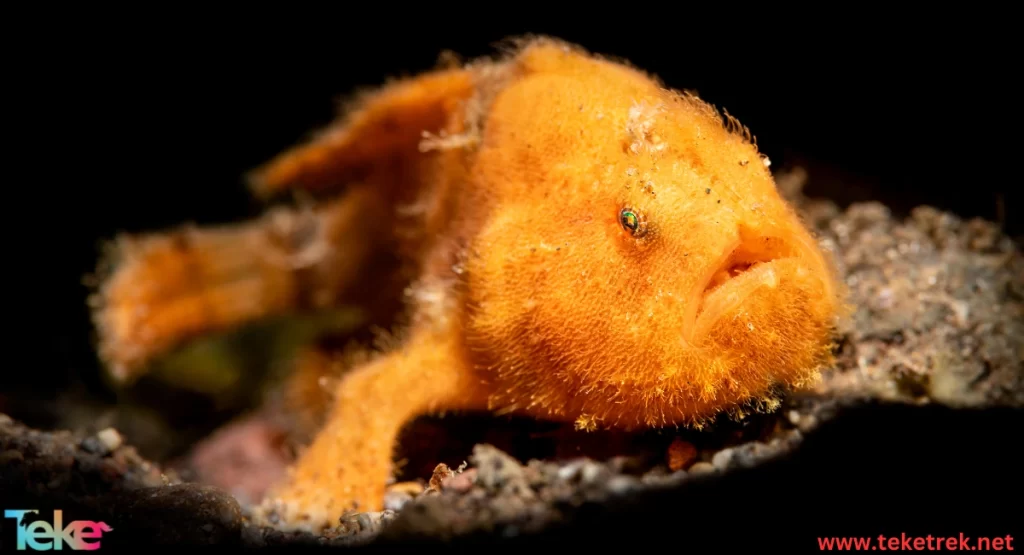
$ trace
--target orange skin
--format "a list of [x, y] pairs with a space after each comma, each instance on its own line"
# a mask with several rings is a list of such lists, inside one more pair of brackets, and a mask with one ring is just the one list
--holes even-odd
[[[405, 285], [409, 322], [394, 347], [342, 376], [324, 426], [267, 503], [314, 528], [334, 523], [346, 509], [381, 510], [395, 440], [404, 425], [417, 416], [445, 411], [479, 409], [575, 423], [582, 429], [700, 426], [719, 414], [774, 409], [783, 390], [810, 384], [830, 362], [831, 334], [841, 307], [840, 285], [825, 254], [777, 190], [766, 163], [744, 128], [692, 95], [671, 91], [643, 72], [550, 38], [525, 40], [506, 57], [436, 71], [391, 84], [361, 98], [348, 115], [318, 137], [278, 157], [251, 175], [255, 192], [266, 199], [291, 189], [333, 197], [308, 215], [308, 233], [299, 233], [300, 212], [280, 211], [278, 227], [255, 221], [219, 230], [193, 230], [187, 243], [159, 235], [142, 240], [100, 291], [97, 319], [103, 338], [101, 351], [119, 376], [132, 376], [149, 360], [187, 339], [268, 315], [342, 303], [377, 303], [368, 293], [376, 283]], [[394, 261], [374, 259], [381, 250], [393, 255]]]

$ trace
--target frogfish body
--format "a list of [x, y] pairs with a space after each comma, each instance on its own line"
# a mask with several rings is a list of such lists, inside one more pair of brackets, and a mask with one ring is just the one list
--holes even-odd
[[345, 304], [381, 306], [383, 294], [400, 297], [409, 319], [394, 347], [349, 370], [336, 384], [324, 426], [267, 502], [314, 527], [329, 524], [350, 508], [381, 510], [395, 440], [403, 426], [418, 415], [453, 410], [483, 410], [577, 423], [583, 429], [699, 426], [720, 413], [774, 409], [783, 390], [808, 385], [830, 361], [831, 334], [842, 303], [840, 287], [826, 253], [778, 192], [767, 164], [743, 126], [691, 94], [671, 90], [640, 70], [550, 38], [532, 38], [498, 59], [478, 60], [400, 80], [359, 97], [333, 126], [252, 173], [255, 194], [268, 199], [286, 191], [304, 191], [325, 199], [309, 211], [277, 209], [262, 220], [214, 229], [183, 229], [124, 242], [117, 267], [98, 294], [97, 315], [103, 355], [116, 375], [130, 377], [156, 356], [192, 338], [273, 314]]

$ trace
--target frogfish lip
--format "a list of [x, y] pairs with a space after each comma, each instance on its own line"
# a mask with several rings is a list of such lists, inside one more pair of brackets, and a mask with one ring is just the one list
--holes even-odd
[[695, 336], [704, 333], [719, 319], [743, 304], [749, 297], [762, 288], [775, 289], [779, 283], [779, 266], [795, 260], [787, 258], [755, 263], [738, 270], [728, 269], [729, 274], [706, 289], [699, 301], [700, 305], [692, 329]]
[[809, 271], [810, 266], [818, 262], [815, 247], [811, 241], [796, 237], [784, 239], [781, 235], [754, 234], [742, 229], [737, 237], [708, 268], [702, 280], [697, 283], [686, 317], [688, 324], [683, 334], [683, 341], [693, 343], [695, 338], [705, 336], [714, 323], [743, 304], [750, 296], [765, 288], [772, 289], [778, 287], [783, 276], [793, 276]]

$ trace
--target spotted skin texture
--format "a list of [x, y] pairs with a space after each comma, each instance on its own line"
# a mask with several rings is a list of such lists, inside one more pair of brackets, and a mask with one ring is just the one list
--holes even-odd
[[[126, 375], [173, 344], [262, 315], [340, 302], [360, 302], [373, 283], [403, 283], [408, 324], [394, 340], [394, 347], [348, 371], [333, 385], [334, 401], [318, 433], [266, 505], [313, 528], [333, 523], [346, 509], [381, 510], [396, 438], [404, 425], [419, 415], [473, 409], [570, 422], [583, 429], [701, 426], [717, 415], [774, 409], [783, 390], [809, 385], [831, 361], [831, 333], [843, 309], [840, 286], [827, 256], [777, 190], [766, 161], [742, 126], [690, 94], [673, 91], [640, 70], [550, 38], [530, 38], [500, 56], [397, 81], [360, 97], [342, 119], [318, 136], [280, 155], [250, 175], [256, 195], [265, 198], [296, 190], [333, 198], [308, 216], [311, 232], [264, 248], [240, 248], [272, 232], [268, 222], [251, 222], [232, 228], [237, 236], [234, 282], [209, 269], [190, 280], [153, 272], [159, 262], [129, 256], [102, 291], [97, 321], [105, 324], [106, 357]], [[216, 320], [193, 311], [186, 331], [183, 316], [162, 312], [172, 304], [175, 280], [190, 284], [194, 304], [220, 296]], [[198, 230], [192, 243], [159, 264], [211, 258], [201, 245], [209, 230]], [[324, 254], [303, 266], [266, 263], [269, 252], [293, 258], [319, 244]], [[131, 310], [141, 288], [149, 292], [147, 311]], [[230, 295], [230, 283], [249, 283], [248, 297]], [[395, 263], [369, 263], [382, 250], [394, 255]], [[151, 283], [138, 282], [148, 267]]]

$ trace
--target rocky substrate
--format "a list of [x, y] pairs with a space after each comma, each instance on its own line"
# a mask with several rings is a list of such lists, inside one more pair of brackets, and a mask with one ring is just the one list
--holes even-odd
[[[259, 527], [249, 520], [249, 500], [239, 492], [194, 483], [143, 459], [112, 428], [88, 436], [32, 430], [0, 416], [0, 497], [59, 508], [82, 507], [89, 519], [110, 518], [136, 538], [177, 543], [236, 543], [250, 546], [353, 545], [394, 541], [408, 538], [519, 537], [573, 523], [603, 521], [603, 533], [621, 532], [622, 522], [660, 522], [699, 533], [699, 522], [739, 488], [767, 499], [734, 501], [739, 515], [749, 503], [785, 502], [786, 482], [803, 472], [849, 471], [855, 464], [874, 466], [897, 451], [922, 458], [914, 479], [925, 480], [937, 463], [984, 460], [983, 450], [1008, 443], [1007, 433], [991, 422], [1019, 426], [1024, 397], [1024, 261], [1019, 247], [991, 223], [960, 218], [922, 206], [905, 219], [895, 219], [880, 203], [857, 204], [843, 210], [829, 202], [796, 199], [827, 247], [834, 250], [855, 310], [843, 327], [837, 364], [814, 389], [788, 398], [780, 411], [707, 437], [692, 432], [663, 434], [645, 444], [646, 451], [593, 459], [586, 456], [523, 460], [489, 443], [478, 443], [464, 464], [439, 463], [432, 474], [390, 486], [385, 512], [348, 514], [333, 528], [318, 535], [291, 529], [288, 522]], [[955, 408], [1005, 410], [983, 424], [946, 420]], [[810, 452], [830, 454], [809, 467], [793, 466], [783, 478], [764, 469]], [[919, 488], [901, 498], [921, 501], [944, 487], [947, 493], [956, 489], [955, 476]], [[903, 407], [897, 416], [872, 416], [858, 410], [882, 401]], [[980, 476], [1014, 460], [1008, 451], [976, 469]], [[861, 419], [840, 431], [825, 431], [838, 417], [852, 412]], [[782, 188], [798, 193], [802, 176], [799, 172], [779, 178]], [[878, 515], [901, 505], [898, 494], [875, 511]], [[618, 514], [618, 525], [594, 516]], [[666, 506], [678, 511], [678, 523], [669, 519]], [[816, 449], [805, 438], [819, 437]], [[974, 440], [974, 453], [962, 452]]]
[[154, 544], [239, 546], [268, 548], [323, 547], [426, 547], [432, 542], [479, 544], [497, 541], [524, 546], [563, 539], [577, 546], [604, 546], [625, 540], [680, 541], [690, 547], [807, 544], [819, 535], [877, 534], [881, 525], [936, 534], [972, 531], [979, 519], [986, 525], [979, 533], [998, 535], [1017, 532], [1018, 515], [1005, 501], [1020, 498], [1024, 488], [1015, 438], [1024, 423], [1022, 411], [1002, 408], [956, 410], [943, 406], [882, 405], [875, 401], [839, 401], [814, 398], [789, 411], [771, 440], [741, 443], [715, 451], [701, 451], [674, 472], [661, 465], [647, 466], [628, 456], [603, 460], [521, 461], [490, 445], [477, 445], [465, 468], [440, 467], [421, 488], [410, 483], [394, 485], [384, 512], [347, 514], [335, 527], [320, 534], [252, 524], [246, 507], [220, 488], [185, 482], [136, 457], [131, 446], [109, 444], [114, 435], [80, 437], [31, 430], [6, 418], [0, 419], [0, 493], [7, 508], [35, 508], [45, 518], [51, 509], [63, 509], [66, 522], [73, 519], [105, 520], [114, 530], [103, 537], [104, 549]]

